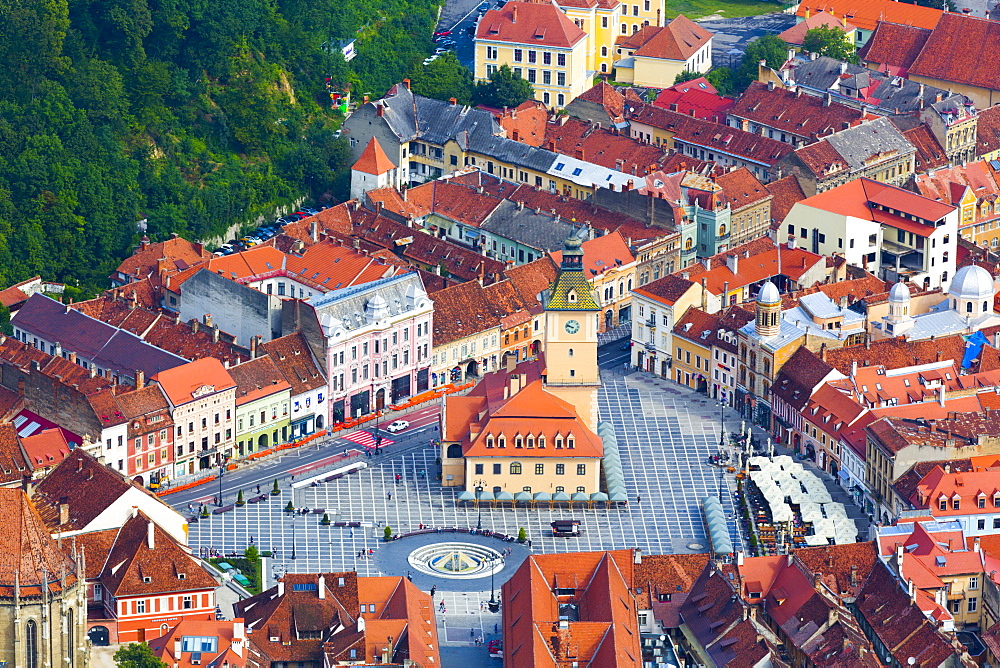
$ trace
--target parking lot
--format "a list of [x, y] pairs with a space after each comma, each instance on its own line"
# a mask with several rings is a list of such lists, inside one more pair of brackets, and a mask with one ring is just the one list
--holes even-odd
[[756, 16], [729, 18], [709, 18], [696, 21], [699, 25], [715, 34], [712, 47], [712, 61], [714, 66], [738, 67], [748, 44], [755, 39], [766, 34], [779, 34], [796, 23], [796, 17], [790, 14], [772, 13]]

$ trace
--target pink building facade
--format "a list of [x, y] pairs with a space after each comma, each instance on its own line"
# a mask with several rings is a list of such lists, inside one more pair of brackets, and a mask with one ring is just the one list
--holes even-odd
[[355, 287], [337, 291], [309, 300], [326, 340], [326, 361], [329, 386], [328, 423], [332, 425], [405, 401], [408, 397], [430, 389], [429, 372], [431, 361], [433, 303], [426, 293], [419, 275], [415, 272], [379, 280]]

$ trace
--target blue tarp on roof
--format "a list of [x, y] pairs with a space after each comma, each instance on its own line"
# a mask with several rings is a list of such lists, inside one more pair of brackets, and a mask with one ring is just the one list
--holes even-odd
[[981, 331], [977, 331], [966, 337], [966, 347], [962, 362], [962, 368], [967, 369], [971, 367], [972, 361], [979, 357], [983, 346], [989, 342]]

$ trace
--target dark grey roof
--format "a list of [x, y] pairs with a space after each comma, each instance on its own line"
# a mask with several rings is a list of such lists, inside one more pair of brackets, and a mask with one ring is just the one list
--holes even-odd
[[12, 319], [13, 326], [52, 343], [59, 343], [67, 353], [74, 352], [81, 357], [93, 361], [99, 368], [108, 369], [117, 374], [133, 377], [135, 370], [142, 370], [149, 377], [160, 371], [186, 364], [188, 360], [150, 344], [130, 332], [116, 328], [39, 293], [30, 297]]
[[493, 115], [485, 111], [413, 94], [406, 86], [396, 85], [383, 99], [374, 103], [384, 105], [383, 116], [394, 134], [403, 142], [419, 138], [440, 146], [460, 133], [468, 133], [473, 140], [482, 140], [502, 131]]
[[517, 141], [498, 136], [480, 137], [470, 134], [467, 149], [495, 158], [499, 161], [546, 173], [560, 155], [553, 152]]
[[840, 131], [825, 138], [828, 143], [843, 157], [853, 171], [863, 169], [866, 161], [875, 153], [885, 153], [895, 150], [902, 154], [915, 152], [915, 148], [887, 118], [879, 118], [860, 125]]
[[[796, 58], [783, 72], [787, 84], [797, 84], [807, 93], [821, 94], [832, 93], [837, 101], [858, 108], [865, 106], [874, 113], [909, 113], [921, 110], [921, 96], [925, 105], [933, 104], [938, 94], [947, 97], [949, 92], [930, 86], [922, 86], [916, 82], [875, 71], [859, 65], [847, 63], [826, 57], [818, 57], [814, 60]], [[878, 83], [877, 87], [866, 100], [858, 99], [858, 89], [866, 87], [872, 83]]]
[[336, 339], [346, 336], [346, 332], [371, 325], [374, 321], [429, 307], [431, 303], [418, 273], [410, 272], [331, 292], [311, 298], [307, 303], [314, 309], [327, 337]]
[[480, 226], [483, 230], [540, 251], [549, 252], [561, 250], [566, 239], [584, 226], [553, 217], [550, 212], [524, 208], [509, 200], [504, 200]]

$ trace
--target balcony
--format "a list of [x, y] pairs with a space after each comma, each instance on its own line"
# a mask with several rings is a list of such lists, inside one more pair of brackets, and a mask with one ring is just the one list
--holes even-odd
[[682, 249], [680, 254], [681, 256], [683, 266], [687, 266], [688, 262], [686, 261], [694, 259], [697, 255], [697, 247], [693, 245], [689, 248]]
[[652, 328], [656, 328], [656, 323], [655, 318], [651, 317], [648, 317], [644, 322], [645, 326]]
[[655, 342], [651, 341], [644, 342], [644, 346], [647, 351], [655, 351], [656, 347]]

